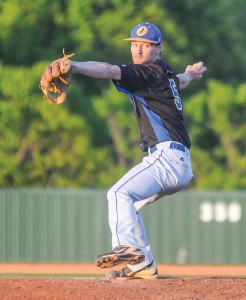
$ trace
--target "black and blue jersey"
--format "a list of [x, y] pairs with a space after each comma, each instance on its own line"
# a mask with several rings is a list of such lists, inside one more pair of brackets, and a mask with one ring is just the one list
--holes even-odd
[[181, 99], [179, 95], [179, 79], [169, 67], [161, 61], [159, 59], [158, 61], [146, 64], [139, 64], [119, 65], [121, 72], [121, 80], [113, 80], [114, 83], [118, 91], [128, 94], [134, 107], [136, 117], [140, 131], [140, 146], [143, 151], [147, 151], [149, 147], [151, 147], [159, 143], [167, 141], [175, 141], [181, 143], [189, 149], [191, 144], [189, 136], [184, 124], [183, 112]]

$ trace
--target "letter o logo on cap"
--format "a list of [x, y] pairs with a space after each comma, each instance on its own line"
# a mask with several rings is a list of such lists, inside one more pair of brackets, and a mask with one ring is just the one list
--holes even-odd
[[136, 30], [136, 34], [139, 36], [142, 36], [146, 34], [148, 32], [148, 28], [146, 26], [142, 26], [140, 27], [139, 27], [137, 31]]

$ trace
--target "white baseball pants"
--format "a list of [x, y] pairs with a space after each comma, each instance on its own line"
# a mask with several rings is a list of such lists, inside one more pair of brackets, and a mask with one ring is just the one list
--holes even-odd
[[136, 265], [129, 265], [132, 271], [137, 271], [143, 268], [152, 262], [153, 258], [150, 245], [147, 239], [144, 225], [141, 214], [139, 211], [145, 204], [154, 202], [164, 196], [173, 194], [185, 188], [189, 183], [193, 176], [189, 151], [186, 147], [184, 152], [177, 149], [170, 149], [171, 142], [167, 141], [156, 145], [157, 149], [155, 152], [143, 158], [142, 162], [135, 166], [122, 177], [108, 192], [109, 223], [112, 234], [112, 247], [113, 249], [119, 245], [125, 245], [135, 247], [141, 249], [145, 255], [145, 261]]

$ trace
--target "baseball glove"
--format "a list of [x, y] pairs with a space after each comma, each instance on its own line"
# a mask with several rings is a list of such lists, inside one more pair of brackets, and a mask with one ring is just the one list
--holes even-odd
[[63, 57], [52, 62], [46, 69], [43, 74], [41, 78], [39, 87], [42, 91], [45, 98], [49, 99], [51, 103], [55, 103], [61, 106], [65, 102], [69, 86], [71, 83], [71, 78], [72, 74], [71, 69], [71, 60], [69, 60], [74, 54], [65, 55], [63, 50]]

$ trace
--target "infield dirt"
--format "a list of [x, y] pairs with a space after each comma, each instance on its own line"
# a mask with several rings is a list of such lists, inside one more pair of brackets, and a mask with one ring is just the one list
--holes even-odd
[[172, 299], [185, 299], [189, 300], [194, 299], [213, 299], [217, 300], [236, 299], [246, 299], [246, 279], [218, 278], [175, 278], [161, 277], [160, 279], [154, 280], [127, 280], [121, 281], [115, 280], [111, 281], [101, 278], [95, 278], [91, 279], [87, 278], [58, 279], [46, 278], [28, 279], [30, 278], [0, 278], [0, 299], [5, 300], [30, 300], [38, 300], [57, 299], [61, 300], [70, 299], [76, 300], [85, 299], [105, 299], [109, 300], [120, 299], [125, 300], [130, 299], [134, 299], [138, 300], [143, 299], [153, 300]]
[[[156, 280], [106, 280], [103, 274], [107, 271], [96, 268], [94, 265], [86, 264], [40, 264], [36, 265], [30, 264], [2, 264], [0, 266], [0, 300], [40, 300], [84, 300], [99, 299], [112, 300], [116, 299], [127, 300], [140, 300], [144, 299], [151, 300], [180, 300], [184, 299], [191, 300], [195, 299], [198, 300], [208, 299], [221, 300], [246, 300], [246, 270], [245, 266], [234, 266], [229, 267], [217, 266], [170, 266], [158, 265], [159, 274], [168, 274], [161, 276]], [[101, 276], [97, 278], [78, 274], [94, 274]], [[63, 274], [61, 278], [57, 278], [57, 274]], [[44, 278], [44, 274], [49, 274], [49, 277]], [[242, 276], [245, 278], [235, 278], [235, 276]], [[29, 274], [27, 279], [24, 273]]]

